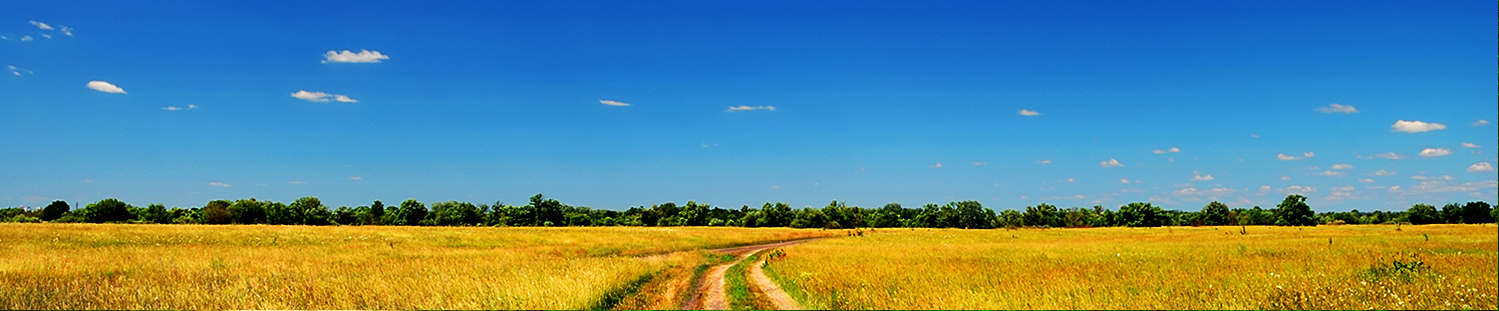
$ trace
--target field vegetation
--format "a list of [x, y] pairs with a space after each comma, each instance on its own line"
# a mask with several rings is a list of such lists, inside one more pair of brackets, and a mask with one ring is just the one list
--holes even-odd
[[1499, 305], [1499, 258], [1499, 235], [1494, 224], [1480, 225], [1359, 225], [1303, 227], [1194, 227], [980, 230], [925, 229], [881, 229], [858, 236], [818, 240], [787, 247], [784, 255], [771, 260], [765, 270], [791, 294], [809, 308], [822, 309], [1494, 309]]
[[610, 308], [630, 300], [630, 295], [668, 270], [680, 272], [700, 266], [711, 256], [695, 250], [772, 242], [825, 235], [820, 231], [779, 228], [650, 228], [628, 227], [592, 228], [528, 228], [343, 226], [339, 227], [74, 224], [0, 224], [0, 308], [11, 309], [557, 309]]

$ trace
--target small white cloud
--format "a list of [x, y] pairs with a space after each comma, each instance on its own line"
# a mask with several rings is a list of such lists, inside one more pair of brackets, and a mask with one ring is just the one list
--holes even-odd
[[42, 37], [48, 39], [52, 39], [52, 36], [49, 34], [41, 34]]
[[26, 42], [31, 41], [33, 41], [33, 37], [26, 35], [21, 38], [20, 41]]
[[1040, 112], [1023, 109], [1020, 109], [1022, 110], [1019, 110], [1019, 115], [1026, 116], [1038, 116], [1042, 114]]
[[1101, 161], [1100, 166], [1103, 167], [1120, 167], [1125, 166], [1115, 159], [1111, 159], [1106, 161]]
[[1280, 189], [1280, 191], [1285, 193], [1292, 194], [1301, 194], [1312, 193], [1316, 191], [1316, 187], [1302, 186], [1296, 185], [1292, 185], [1285, 188]]
[[307, 183], [303, 181], [299, 181], [294, 180], [287, 182], [290, 184], [305, 184]]
[[42, 22], [34, 21], [29, 21], [29, 25], [30, 24], [37, 27], [42, 30], [50, 30], [54, 29], [54, 28], [47, 24]]
[[1313, 152], [1306, 152], [1302, 154], [1304, 155], [1303, 156], [1307, 158], [1310, 158], [1315, 156]]
[[351, 175], [350, 180], [356, 180], [354, 181], [362, 180], [362, 177], [360, 176], [352, 176]]
[[944, 166], [939, 162], [940, 163], [936, 163], [928, 167], [933, 168], [940, 168]]
[[1468, 148], [1479, 148], [1482, 146], [1473, 143], [1467, 142], [1463, 142], [1462, 145], [1463, 147]]
[[1329, 171], [1325, 171], [1319, 174], [1320, 176], [1341, 177], [1345, 176], [1346, 174], [1345, 172]]
[[107, 93], [111, 93], [126, 94], [125, 90], [117, 86], [107, 82], [103, 81], [99, 81], [91, 81], [87, 83], [87, 87], [94, 90]]
[[1489, 121], [1482, 119], [1480, 119], [1470, 124], [1473, 126], [1480, 126], [1484, 125], [1489, 124]]
[[72, 32], [73, 28], [65, 26], [59, 26], [59, 31], [65, 35], [69, 36], [73, 36]]
[[1277, 154], [1276, 159], [1282, 161], [1286, 161], [1297, 160], [1300, 158], [1293, 156], [1291, 156], [1283, 154]]
[[332, 94], [321, 92], [315, 92], [303, 90], [298, 90], [300, 91], [291, 94], [292, 97], [314, 102], [324, 102], [335, 101], [349, 103], [354, 103], [359, 101], [342, 94]]
[[1324, 107], [1317, 108], [1316, 111], [1327, 113], [1343, 113], [1347, 114], [1358, 113], [1357, 109], [1350, 105], [1344, 105], [1333, 103], [1328, 106]]
[[1260, 138], [1260, 136], [1256, 134], [1250, 134], [1249, 136], [1252, 138]]
[[341, 52], [329, 51], [325, 54], [325, 59], [321, 63], [327, 63], [331, 62], [338, 63], [377, 63], [385, 59], [389, 59], [389, 57], [376, 51], [362, 50], [356, 53], [346, 50]]
[[973, 162], [972, 164], [976, 166], [984, 166], [989, 164], [986, 162]]
[[1259, 189], [1260, 192], [1267, 192], [1273, 189], [1272, 188], [1272, 187], [1268, 185], [1262, 185]]
[[1124, 184], [1129, 184], [1130, 182], [1130, 180], [1126, 179], [1121, 179], [1119, 182], [1119, 183]]
[[231, 185], [225, 183], [219, 182], [211, 182], [207, 184], [211, 186], [222, 187], [231, 187]]
[[1291, 180], [1291, 177], [1283, 175], [1283, 176], [1280, 177], [1280, 180], [1284, 181], [1288, 181]]
[[350, 103], [354, 103], [358, 102], [358, 101], [349, 97], [345, 95], [339, 94], [335, 94], [333, 99], [336, 101], [341, 102]]
[[1374, 181], [1373, 179], [1365, 178], [1363, 179], [1359, 179], [1358, 182], [1363, 183], [1373, 183]]
[[1152, 152], [1156, 154], [1173, 153], [1179, 152], [1180, 150], [1179, 148], [1173, 147], [1168, 149], [1162, 150], [1153, 150]]
[[1419, 121], [1412, 121], [1398, 120], [1391, 127], [1393, 131], [1412, 133], [1426, 132], [1429, 131], [1445, 129], [1445, 125], [1438, 123], [1430, 123]]
[[1387, 152], [1385, 153], [1377, 154], [1372, 157], [1378, 158], [1396, 160], [1405, 158], [1405, 156], [1399, 155], [1395, 153], [1391, 152]]
[[1352, 169], [1353, 167], [1352, 165], [1346, 164], [1335, 164], [1330, 167], [1330, 169], [1337, 170], [1343, 170]]
[[1193, 181], [1210, 181], [1215, 179], [1209, 174], [1207, 175], [1194, 175], [1194, 177], [1190, 179]]
[[732, 106], [728, 108], [728, 112], [749, 111], [757, 110], [761, 110], [774, 111], [776, 107], [770, 106], [752, 106], [742, 105], [740, 106]]
[[1420, 175], [1414, 175], [1410, 177], [1415, 180], [1425, 180], [1429, 179], [1428, 177]]
[[1042, 164], [1050, 164], [1052, 160], [1046, 159], [1045, 160], [1037, 161], [1037, 163]]
[[1495, 166], [1488, 162], [1480, 162], [1472, 165], [1465, 170], [1470, 173], [1489, 172], [1496, 172]]
[[32, 71], [21, 68], [15, 67], [17, 66], [9, 65], [11, 66], [7, 66], [8, 71], [14, 75], [17, 76], [22, 76], [24, 72], [24, 74], [33, 74], [33, 72]]
[[196, 108], [198, 106], [194, 105], [191, 105], [191, 104], [184, 108], [175, 106], [162, 107], [163, 110], [172, 111], [176, 111], [191, 110]]
[[1391, 186], [1388, 190], [1388, 192], [1395, 193], [1396, 193], [1400, 192], [1401, 188], [1401, 186], [1397, 185], [1393, 186]]
[[622, 107], [627, 106], [631, 106], [631, 104], [617, 101], [609, 100], [599, 100], [600, 103], [604, 105], [613, 106], [617, 106]]
[[1428, 148], [1422, 150], [1418, 155], [1422, 157], [1430, 158], [1435, 157], [1446, 156], [1451, 154], [1450, 150], [1446, 148]]

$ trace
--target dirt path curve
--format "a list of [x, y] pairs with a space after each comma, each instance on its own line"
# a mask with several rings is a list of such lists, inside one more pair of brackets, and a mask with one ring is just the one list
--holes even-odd
[[[808, 240], [799, 240], [785, 242], [709, 250], [713, 252], [738, 255], [735, 261], [714, 266], [705, 271], [698, 283], [697, 296], [691, 298], [684, 303], [682, 310], [726, 310], [729, 306], [725, 287], [727, 270], [734, 265], [738, 264], [757, 252], [767, 249], [792, 245], [803, 242]], [[751, 285], [765, 290], [767, 281], [771, 290], [764, 291], [773, 299], [780, 300], [774, 297], [784, 297], [792, 306], [796, 305], [795, 301], [790, 300], [789, 296], [760, 272]], [[775, 305], [779, 308], [786, 304], [777, 300]], [[757, 264], [754, 269], [760, 271]]]
[[749, 273], [748, 281], [766, 295], [772, 303], [774, 308], [780, 310], [803, 310], [804, 308], [779, 287], [776, 283], [765, 274], [763, 270], [765, 259], [761, 259], [751, 265]]

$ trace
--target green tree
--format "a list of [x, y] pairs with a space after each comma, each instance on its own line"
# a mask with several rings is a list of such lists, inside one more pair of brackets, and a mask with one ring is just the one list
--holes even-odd
[[227, 208], [235, 224], [260, 224], [268, 222], [266, 204], [253, 198], [246, 200], [237, 200]]
[[1063, 227], [1065, 224], [1060, 220], [1058, 208], [1054, 206], [1044, 203], [1033, 206], [1027, 206], [1023, 214], [1025, 225], [1035, 227]]
[[228, 208], [233, 204], [231, 202], [224, 200], [215, 200], [209, 202], [201, 209], [200, 214], [202, 218], [200, 221], [206, 224], [228, 224], [232, 223], [234, 219]]
[[130, 212], [131, 206], [123, 202], [113, 198], [108, 198], [86, 206], [85, 211], [85, 217], [87, 221], [95, 223], [116, 222], [124, 222], [135, 218]]
[[1464, 223], [1473, 224], [1490, 223], [1494, 223], [1495, 219], [1492, 215], [1493, 210], [1491, 205], [1489, 203], [1481, 201], [1474, 201], [1465, 204], [1462, 209], [1462, 216]]
[[333, 224], [333, 215], [325, 205], [321, 204], [320, 200], [315, 197], [309, 196], [298, 199], [286, 208], [299, 216], [292, 224], [315, 225], [328, 225]]
[[146, 222], [160, 224], [168, 224], [172, 223], [173, 215], [161, 204], [150, 204], [139, 217], [139, 220]]
[[1462, 205], [1455, 203], [1450, 203], [1443, 206], [1439, 213], [1440, 213], [1442, 223], [1456, 224], [1463, 223]]
[[1314, 212], [1305, 202], [1307, 197], [1297, 194], [1293, 194], [1287, 196], [1282, 203], [1278, 204], [1275, 215], [1277, 220], [1275, 224], [1281, 226], [1314, 226], [1318, 223]]
[[410, 226], [420, 225], [422, 220], [426, 218], [428, 211], [424, 204], [413, 199], [409, 199], [402, 202], [400, 206], [392, 216], [394, 221], [393, 225], [412, 225]]
[[57, 200], [44, 207], [42, 211], [41, 220], [49, 222], [60, 218], [65, 214], [70, 211], [70, 207], [65, 201]]
[[1430, 224], [1439, 223], [1442, 221], [1441, 216], [1434, 206], [1426, 204], [1416, 204], [1407, 210], [1406, 217], [1408, 222], [1419, 225], [1424, 224]]
[[1163, 225], [1167, 225], [1170, 221], [1170, 217], [1165, 211], [1160, 208], [1144, 202], [1134, 202], [1120, 207], [1118, 212], [1113, 215], [1117, 218], [1114, 223], [1125, 226], [1134, 227], [1158, 227]]
[[373, 219], [366, 224], [381, 224], [381, 221], [384, 217], [386, 210], [385, 205], [379, 200], [375, 200], [370, 207], [367, 213]]
[[1205, 225], [1212, 226], [1221, 226], [1230, 224], [1228, 205], [1215, 201], [1213, 201], [1204, 206], [1200, 213], [1201, 216]]

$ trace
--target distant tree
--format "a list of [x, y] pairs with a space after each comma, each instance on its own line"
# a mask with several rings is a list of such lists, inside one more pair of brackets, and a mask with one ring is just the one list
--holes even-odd
[[1317, 220], [1315, 214], [1305, 202], [1307, 197], [1297, 194], [1293, 194], [1287, 196], [1277, 207], [1275, 215], [1277, 220], [1275, 224], [1282, 226], [1316, 226]]
[[1463, 210], [1462, 205], [1455, 203], [1450, 203], [1443, 206], [1439, 212], [1441, 216], [1441, 222], [1444, 223], [1456, 224], [1463, 223]]
[[1064, 225], [1061, 221], [1057, 207], [1045, 203], [1041, 203], [1036, 206], [1027, 206], [1023, 214], [1025, 225], [1035, 227], [1061, 227]]
[[235, 224], [261, 224], [268, 223], [266, 203], [258, 201], [253, 198], [246, 200], [236, 200], [228, 209]]
[[420, 225], [422, 220], [426, 218], [428, 211], [424, 204], [413, 199], [409, 199], [402, 202], [399, 208], [391, 215], [394, 221], [393, 225], [409, 225], [411, 226]]
[[168, 224], [172, 223], [173, 215], [161, 204], [150, 204], [140, 216], [139, 220], [144, 222], [160, 224]]
[[379, 200], [375, 200], [370, 207], [368, 213], [372, 219], [374, 220], [367, 224], [381, 224], [380, 222], [384, 217], [386, 210], [385, 205]]
[[1131, 227], [1157, 227], [1170, 224], [1170, 217], [1163, 209], [1144, 202], [1133, 202], [1120, 207], [1118, 212], [1115, 213], [1116, 223]]
[[116, 222], [123, 222], [136, 218], [130, 212], [131, 206], [123, 202], [113, 198], [108, 198], [86, 206], [85, 211], [85, 216], [87, 221], [95, 223]]
[[315, 225], [329, 225], [334, 223], [333, 219], [333, 215], [326, 206], [322, 204], [318, 198], [311, 196], [298, 199], [286, 208], [292, 211], [299, 217], [292, 224]]
[[1213, 201], [1204, 206], [1200, 213], [1200, 214], [1205, 225], [1212, 226], [1219, 226], [1228, 225], [1230, 222], [1228, 205], [1215, 201]]
[[215, 200], [207, 203], [200, 211], [202, 217], [201, 221], [206, 224], [230, 224], [234, 220], [228, 208], [233, 204], [231, 202], [224, 200]]
[[1008, 210], [1001, 211], [997, 217], [999, 225], [1008, 228], [1018, 228], [1024, 226], [1024, 218], [1022, 214], [1014, 210]]
[[1442, 221], [1441, 216], [1434, 206], [1426, 204], [1416, 204], [1407, 210], [1406, 217], [1408, 222], [1419, 225], [1424, 224], [1430, 224], [1439, 223]]
[[963, 201], [953, 204], [959, 216], [959, 224], [962, 228], [977, 229], [993, 229], [993, 219], [995, 217], [992, 211], [985, 208], [978, 201]]
[[41, 220], [49, 222], [60, 218], [65, 214], [70, 211], [70, 207], [65, 201], [57, 200], [44, 207], [42, 211]]
[[1464, 223], [1472, 224], [1491, 223], [1497, 222], [1492, 214], [1493, 210], [1492, 206], [1488, 203], [1483, 201], [1471, 201], [1462, 206], [1462, 218]]

